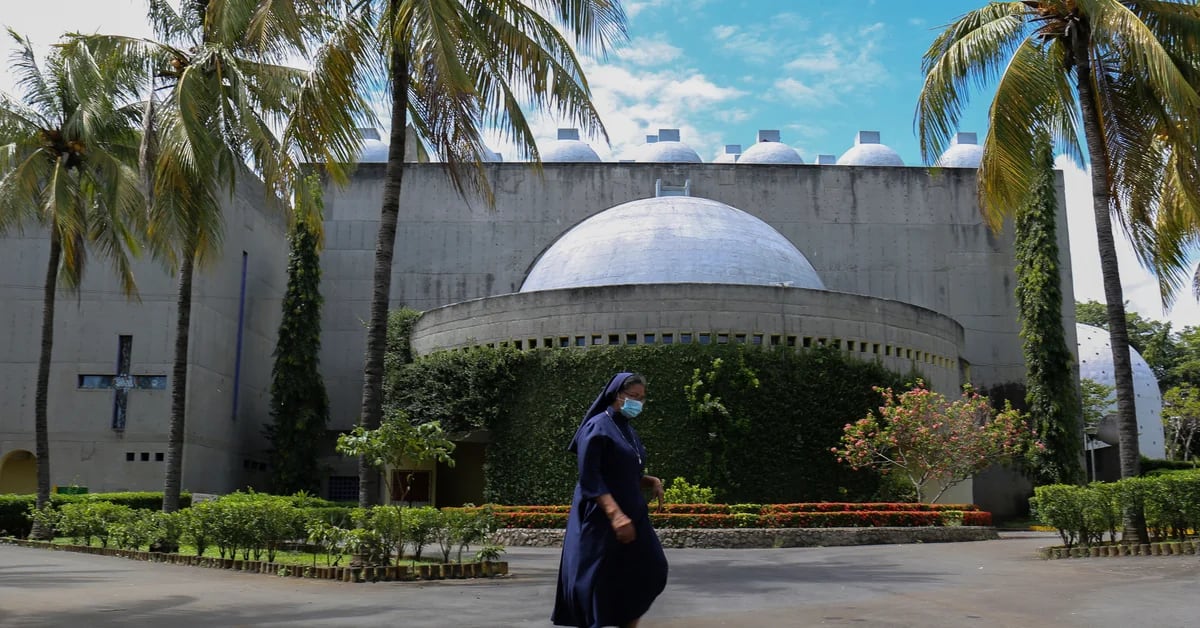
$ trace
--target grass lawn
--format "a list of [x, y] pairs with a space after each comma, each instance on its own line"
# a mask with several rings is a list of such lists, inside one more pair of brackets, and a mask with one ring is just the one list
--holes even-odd
[[[278, 564], [306, 567], [319, 566], [348, 566], [352, 556], [348, 554], [335, 555], [328, 557], [324, 554], [316, 554], [305, 552], [280, 550], [276, 553], [274, 562]], [[413, 560], [411, 556], [405, 558], [399, 565], [413, 566], [442, 564], [440, 560], [440, 552], [436, 546], [423, 552], [422, 560], [418, 561]], [[180, 555], [197, 555], [195, 546], [185, 544], [180, 546]], [[52, 543], [63, 545], [76, 545], [75, 539], [68, 537], [56, 537]], [[214, 545], [207, 548], [203, 556], [215, 558], [220, 558], [220, 553]], [[463, 557], [468, 561], [474, 557], [474, 553], [464, 552]], [[451, 563], [456, 562], [457, 551], [451, 553]], [[268, 556], [264, 550], [259, 560], [266, 561]], [[93, 540], [91, 546], [100, 548], [100, 542]], [[237, 556], [227, 556], [227, 558], [243, 558], [242, 553], [238, 552]], [[249, 559], [254, 561], [254, 556], [251, 552]]]

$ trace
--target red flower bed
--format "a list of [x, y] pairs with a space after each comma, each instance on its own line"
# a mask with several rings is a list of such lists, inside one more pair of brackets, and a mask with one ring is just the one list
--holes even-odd
[[763, 506], [763, 514], [778, 513], [807, 512], [878, 511], [903, 511], [907, 512], [920, 511], [937, 512], [949, 510], [967, 511], [979, 511], [978, 505], [970, 504], [877, 503], [856, 503], [819, 502], [815, 503], [771, 504]]
[[[977, 505], [968, 504], [852, 503], [822, 502], [818, 503], [774, 504], [761, 505], [749, 504], [728, 505], [722, 504], [666, 504], [663, 513], [652, 513], [651, 519], [654, 526], [660, 528], [704, 528], [708, 529], [761, 527], [770, 528], [879, 527], [939, 526], [943, 524], [943, 511], [963, 511], [963, 526], [992, 526], [991, 513], [980, 511]], [[492, 506], [499, 526], [507, 528], [564, 528], [571, 508], [565, 505], [544, 506]], [[466, 508], [461, 510], [478, 510], [478, 508]]]

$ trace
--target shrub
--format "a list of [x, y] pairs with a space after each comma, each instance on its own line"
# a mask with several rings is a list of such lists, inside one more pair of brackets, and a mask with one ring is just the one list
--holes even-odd
[[1145, 513], [1148, 527], [1154, 539], [1185, 538], [1187, 531], [1200, 529], [1200, 473], [1193, 473], [1122, 479], [1114, 483], [1094, 483], [1088, 486], [1056, 485], [1037, 487], [1031, 504], [1038, 519], [1044, 524], [1055, 527], [1067, 548], [1078, 544], [1089, 545], [1103, 541], [1107, 531], [1110, 543], [1117, 541], [1117, 531], [1122, 525], [1122, 514], [1129, 509], [1140, 509]]
[[435, 508], [428, 506], [424, 507], [407, 509], [404, 519], [405, 529], [405, 536], [413, 549], [413, 559], [419, 561], [425, 546], [436, 541], [438, 532], [442, 525], [442, 514]]
[[714, 493], [713, 489], [690, 484], [682, 477], [675, 477], [664, 491], [664, 502], [674, 504], [710, 504], [714, 498]]

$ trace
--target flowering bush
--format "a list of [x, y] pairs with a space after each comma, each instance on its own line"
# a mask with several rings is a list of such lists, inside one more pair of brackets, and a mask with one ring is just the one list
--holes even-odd
[[[651, 513], [651, 522], [657, 528], [692, 528], [715, 529], [742, 528], [793, 528], [903, 526], [938, 526], [946, 524], [946, 513], [955, 513], [951, 518], [968, 526], [991, 526], [991, 513], [980, 511], [977, 506], [970, 504], [845, 503], [761, 504], [667, 504], [662, 513]], [[569, 514], [568, 506], [494, 506], [496, 524], [502, 528], [544, 529], [565, 527]], [[445, 509], [469, 513], [480, 509], [475, 508]]]
[[948, 489], [993, 464], [1007, 461], [1027, 451], [1029, 447], [1040, 448], [1042, 444], [1031, 441], [1025, 417], [1006, 403], [1003, 411], [996, 413], [986, 399], [967, 386], [961, 398], [951, 402], [941, 394], [928, 390], [919, 380], [915, 387], [897, 396], [891, 388], [875, 388], [884, 398], [884, 406], [856, 422], [845, 425], [840, 447], [831, 449], [838, 459], [854, 468], [877, 467], [884, 473], [895, 471], [903, 474], [912, 484], [920, 501], [936, 502]]

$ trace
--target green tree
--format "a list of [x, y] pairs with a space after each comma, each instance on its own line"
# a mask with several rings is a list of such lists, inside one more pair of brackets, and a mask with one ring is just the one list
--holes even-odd
[[[490, 127], [515, 141], [518, 151], [537, 160], [537, 149], [525, 109], [553, 112], [589, 131], [604, 129], [590, 100], [588, 85], [572, 45], [585, 54], [605, 50], [612, 40], [624, 36], [624, 15], [617, 0], [343, 0], [343, 26], [328, 38], [344, 58], [338, 70], [356, 84], [368, 83], [371, 77], [386, 77], [390, 110], [390, 140], [372, 279], [373, 287], [368, 327], [360, 424], [369, 431], [379, 426], [383, 416], [385, 358], [393, 258], [405, 159], [405, 129], [409, 127], [440, 156], [458, 190], [479, 189], [489, 200], [481, 132]], [[360, 506], [378, 502], [378, 475], [365, 459], [360, 459]]]
[[[266, 204], [281, 205], [294, 194], [305, 194], [296, 157], [324, 160], [326, 173], [344, 182], [358, 144], [355, 118], [369, 111], [366, 104], [336, 70], [339, 57], [324, 47], [331, 20], [326, 14], [328, 3], [316, 0], [183, 0], [177, 11], [168, 0], [150, 0], [148, 16], [157, 40], [101, 35], [75, 36], [73, 46], [121, 58], [118, 71], [147, 77], [142, 156], [151, 191], [150, 215], [153, 250], [178, 276], [177, 313], [163, 508], [166, 513], [179, 508], [186, 417], [188, 349], [194, 271], [219, 255], [223, 231], [222, 200], [236, 191], [239, 179], [261, 179], [266, 185]], [[310, 72], [284, 64], [296, 56], [312, 59], [315, 68]]]
[[[1200, 10], [1193, 3], [1102, 0], [1031, 0], [1022, 2], [992, 2], [957, 19], [937, 37], [924, 56], [925, 79], [916, 114], [922, 150], [928, 161], [937, 157], [955, 132], [971, 86], [996, 81], [996, 91], [989, 113], [989, 129], [978, 174], [981, 209], [993, 228], [1025, 201], [1042, 166], [1032, 155], [1049, 136], [1078, 161], [1084, 161], [1084, 145], [1091, 170], [1093, 205], [1116, 379], [1121, 477], [1138, 476], [1140, 461], [1129, 342], [1111, 217], [1116, 214], [1144, 264], [1156, 274], [1165, 303], [1189, 276], [1186, 255], [1188, 236], [1195, 233], [1200, 182], [1200, 96], [1192, 86], [1200, 84]], [[1131, 511], [1127, 528], [1141, 544], [1148, 541], [1143, 517]], [[1080, 143], [1078, 128], [1082, 127], [1086, 145]]]
[[1073, 380], [1072, 353], [1067, 343], [1062, 318], [1062, 296], [1056, 226], [1058, 212], [1051, 147], [1047, 144], [1039, 148], [1038, 157], [1043, 167], [1028, 202], [1016, 213], [1016, 294], [1026, 368], [1026, 399], [1035, 434], [1045, 445], [1045, 449], [1032, 452], [1033, 471], [1039, 483], [1075, 483], [1082, 478], [1080, 459], [1082, 438], [1079, 422], [1079, 402]]
[[[46, 59], [44, 69], [38, 62], [28, 40], [9, 30], [18, 47], [10, 59], [21, 97], [0, 93], [0, 231], [34, 225], [48, 232], [49, 252], [43, 287], [42, 329], [35, 395], [35, 449], [37, 469], [37, 509], [47, 506], [50, 495], [50, 458], [47, 410], [49, 372], [52, 357], [56, 291], [76, 291], [84, 276], [89, 248], [111, 260], [126, 296], [137, 295], [130, 259], [139, 249], [136, 237], [143, 202], [136, 169], [139, 140], [134, 117], [122, 106], [131, 86], [100, 70], [105, 60], [91, 55], [69, 55], [57, 50]], [[46, 531], [35, 523], [33, 535], [40, 538]]]
[[[319, 357], [321, 342], [321, 306], [323, 301], [320, 291], [321, 272], [317, 236], [304, 220], [297, 220], [291, 235], [287, 290], [283, 302], [283, 310], [274, 357], [271, 388], [271, 414], [274, 421], [264, 429], [272, 447], [272, 482], [274, 493], [291, 494], [299, 491], [320, 492], [319, 450], [329, 418], [329, 404], [323, 379], [319, 371]], [[320, 199], [319, 181], [313, 176], [307, 183], [315, 189], [314, 198]], [[318, 209], [310, 213], [320, 216]]]
[[[393, 410], [379, 427], [373, 430], [367, 430], [360, 426], [355, 427], [350, 433], [339, 435], [336, 447], [337, 451], [348, 456], [355, 456], [366, 461], [374, 469], [382, 471], [389, 468], [403, 468], [408, 465], [417, 465], [427, 461], [443, 462], [453, 467], [454, 463], [451, 455], [456, 446], [446, 436], [439, 423], [435, 421], [414, 425], [403, 411]], [[392, 501], [404, 501], [405, 495], [391, 495]]]
[[1192, 460], [1193, 450], [1200, 435], [1200, 388], [1192, 384], [1171, 388], [1164, 394], [1162, 418], [1166, 434], [1167, 459]]

